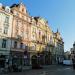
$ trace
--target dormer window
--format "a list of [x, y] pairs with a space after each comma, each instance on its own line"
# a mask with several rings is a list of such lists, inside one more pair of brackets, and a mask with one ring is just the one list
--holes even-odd
[[5, 11], [10, 13], [10, 9], [7, 5], [5, 8]]

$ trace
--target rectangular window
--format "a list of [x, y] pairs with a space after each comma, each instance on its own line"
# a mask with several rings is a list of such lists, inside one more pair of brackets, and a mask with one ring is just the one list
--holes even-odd
[[14, 48], [17, 48], [17, 42], [15, 40], [14, 44]]
[[20, 46], [21, 49], [23, 49], [23, 43], [21, 43]]
[[6, 27], [4, 27], [4, 34], [7, 34], [8, 32], [8, 28]]
[[31, 48], [32, 50], [36, 50], [36, 45], [33, 45]]
[[33, 33], [32, 38], [34, 41], [35, 39], [35, 35]]
[[5, 23], [9, 23], [9, 16], [6, 16], [5, 19]]
[[9, 16], [7, 16], [5, 17], [4, 26], [4, 32], [2, 33], [7, 34], [8, 33], [9, 21]]
[[2, 44], [2, 48], [6, 48], [6, 41], [8, 40], [3, 39]]
[[45, 35], [42, 35], [42, 42], [45, 43]]
[[34, 27], [32, 32], [35, 33], [36, 33], [36, 29]]
[[26, 44], [25, 49], [27, 51], [29, 49], [27, 45]]

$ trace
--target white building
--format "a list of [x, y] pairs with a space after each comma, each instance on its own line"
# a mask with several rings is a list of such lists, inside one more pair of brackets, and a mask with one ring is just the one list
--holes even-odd
[[8, 6], [4, 7], [1, 3], [0, 6], [0, 61], [2, 61], [1, 65], [2, 63], [4, 66], [3, 61], [3, 60], [8, 61], [7, 59], [9, 58], [10, 50], [11, 46], [11, 42], [10, 38], [11, 40], [12, 28], [12, 19], [13, 17], [10, 13], [10, 8]]

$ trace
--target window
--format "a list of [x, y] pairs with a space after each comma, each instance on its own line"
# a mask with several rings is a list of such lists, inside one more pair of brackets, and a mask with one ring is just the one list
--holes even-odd
[[36, 37], [33, 33], [32, 38], [34, 41], [36, 38]]
[[33, 33], [36, 33], [36, 29], [34, 27], [33, 29]]
[[8, 32], [8, 28], [6, 27], [4, 27], [4, 34], [7, 34]]
[[25, 48], [26, 52], [28, 50], [28, 46], [26, 44]]
[[20, 46], [21, 49], [23, 49], [23, 43], [21, 43]]
[[8, 40], [3, 39], [2, 44], [2, 48], [6, 48], [6, 41]]
[[45, 35], [42, 35], [42, 42], [46, 43], [45, 42]]
[[17, 42], [15, 40], [14, 44], [14, 48], [17, 48]]
[[9, 16], [6, 16], [5, 19], [5, 23], [9, 23]]
[[4, 28], [4, 32], [2, 33], [7, 34], [8, 33], [9, 21], [9, 16], [7, 16], [5, 17]]
[[49, 40], [49, 34], [48, 36], [48, 42]]
[[52, 35], [50, 38], [50, 41], [52, 41]]
[[32, 45], [31, 49], [34, 50], [36, 50], [36, 45]]

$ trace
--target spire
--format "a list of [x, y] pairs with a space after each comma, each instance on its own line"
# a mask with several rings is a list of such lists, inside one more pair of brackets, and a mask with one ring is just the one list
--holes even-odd
[[57, 27], [57, 32], [55, 33], [58, 33], [60, 35], [59, 29]]

